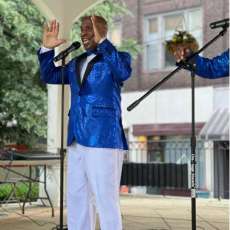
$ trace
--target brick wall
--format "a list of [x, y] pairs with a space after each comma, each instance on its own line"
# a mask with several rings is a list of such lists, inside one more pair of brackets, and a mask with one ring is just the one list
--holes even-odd
[[[133, 15], [124, 17], [122, 22], [123, 24], [123, 38], [134, 38], [141, 44], [143, 44], [143, 26], [144, 16], [170, 12], [202, 6], [203, 12], [203, 44], [204, 44], [216, 35], [219, 30], [211, 30], [209, 27], [209, 23], [213, 21], [228, 17], [229, 11], [229, 4], [228, 0], [178, 0], [124, 0]], [[125, 83], [124, 91], [139, 91], [148, 89], [166, 76], [170, 72], [164, 71], [149, 73], [144, 73], [142, 63], [143, 53], [140, 53], [137, 59], [133, 61], [133, 70], [132, 77]], [[161, 88], [179, 88], [190, 87], [190, 72], [182, 70], [166, 82], [164, 84]], [[225, 36], [216, 42], [204, 52], [204, 56], [208, 57], [212, 57], [223, 51], [229, 47], [228, 42], [228, 35]], [[206, 86], [215, 85], [215, 86], [228, 84], [229, 78], [223, 78], [216, 80], [209, 80], [198, 77], [196, 80], [196, 86]]]

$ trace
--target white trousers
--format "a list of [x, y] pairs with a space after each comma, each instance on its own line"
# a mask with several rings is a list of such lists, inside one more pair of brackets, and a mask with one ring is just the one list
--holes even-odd
[[124, 150], [100, 148], [94, 148], [86, 147], [75, 143], [68, 148], [68, 160], [67, 183], [67, 208], [68, 230], [95, 230], [96, 209], [99, 215], [100, 226], [101, 230], [122, 230], [121, 214], [119, 200], [119, 190]]

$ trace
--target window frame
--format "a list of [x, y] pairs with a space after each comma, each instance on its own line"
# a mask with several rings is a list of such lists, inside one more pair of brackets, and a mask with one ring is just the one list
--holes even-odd
[[[189, 13], [193, 11], [200, 10], [201, 12], [201, 22], [202, 20], [200, 35], [200, 46], [202, 46], [203, 42], [203, 11], [202, 7], [194, 7], [194, 8], [178, 10], [170, 12], [158, 14], [150, 15], [145, 15], [143, 19], [143, 43], [144, 49], [142, 57], [143, 61], [142, 70], [145, 73], [153, 73], [163, 71], [169, 71], [173, 70], [176, 66], [171, 66], [165, 67], [165, 61], [166, 63], [165, 54], [165, 47], [163, 44], [163, 42], [165, 38], [165, 17], [180, 14], [182, 13], [185, 21], [185, 28], [188, 32], [191, 26], [191, 25], [189, 17]], [[147, 45], [150, 45], [155, 43], [150, 37], [148, 33], [149, 19], [157, 19], [158, 30], [158, 34], [157, 37], [158, 41], [156, 43], [159, 43], [160, 49], [157, 55], [157, 57], [159, 61], [159, 67], [150, 69], [147, 65], [148, 65], [147, 54]]]

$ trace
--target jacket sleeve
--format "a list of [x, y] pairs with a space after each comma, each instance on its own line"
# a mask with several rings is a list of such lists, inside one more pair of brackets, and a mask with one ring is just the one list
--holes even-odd
[[105, 39], [102, 43], [98, 44], [97, 51], [97, 53], [101, 54], [107, 63], [109, 63], [111, 70], [116, 81], [120, 82], [120, 83], [128, 79], [131, 75], [132, 70], [131, 69], [131, 57], [129, 53], [125, 52], [118, 52], [116, 49], [109, 40]]
[[[40, 54], [40, 48], [38, 51], [38, 58], [40, 66], [41, 80], [49, 84], [61, 84], [62, 82], [62, 67], [56, 67], [53, 62], [54, 52], [54, 50], [53, 50], [43, 53]], [[64, 84], [69, 84], [69, 81], [67, 73], [67, 67], [65, 67], [64, 70]]]
[[229, 50], [228, 50], [224, 52], [219, 56], [217, 56], [212, 59], [205, 58], [197, 55], [195, 63], [196, 63], [196, 74], [204, 78], [213, 79], [230, 76], [229, 75]]

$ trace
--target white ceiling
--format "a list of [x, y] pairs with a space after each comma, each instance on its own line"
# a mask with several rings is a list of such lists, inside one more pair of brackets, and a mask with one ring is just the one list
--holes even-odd
[[48, 20], [55, 19], [56, 19], [60, 22], [61, 26], [61, 34], [66, 35], [68, 35], [74, 21], [75, 21], [89, 9], [99, 3], [103, 1], [104, 0], [31, 0]]

